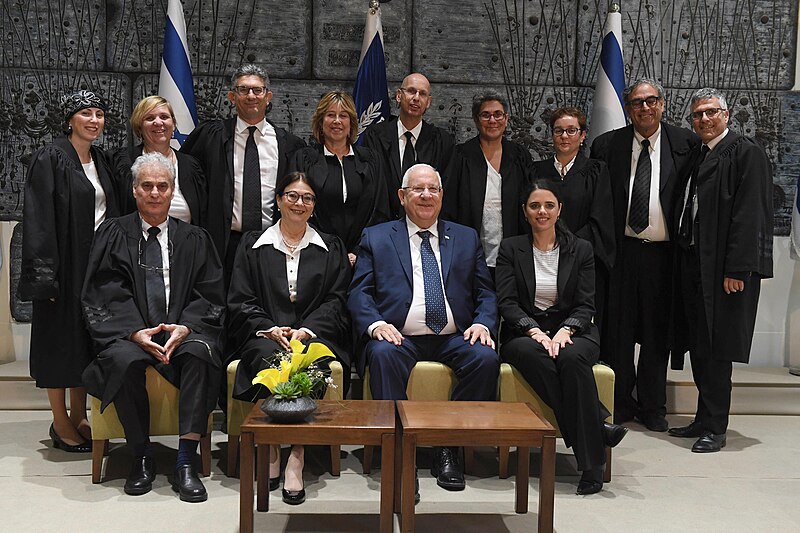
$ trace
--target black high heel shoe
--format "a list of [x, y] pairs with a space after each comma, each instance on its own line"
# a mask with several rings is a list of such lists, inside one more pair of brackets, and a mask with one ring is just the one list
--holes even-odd
[[276, 490], [280, 485], [280, 476], [273, 478], [269, 478], [269, 490], [270, 492]]
[[48, 432], [53, 442], [53, 447], [57, 449], [61, 449], [66, 452], [75, 453], [88, 453], [92, 451], [92, 446], [91, 442], [85, 442], [75, 445], [71, 445], [64, 442], [54, 429], [54, 425], [52, 422]]
[[290, 491], [282, 488], [282, 498], [284, 502], [290, 505], [297, 505], [302, 504], [305, 500], [306, 494], [304, 489], [297, 491]]

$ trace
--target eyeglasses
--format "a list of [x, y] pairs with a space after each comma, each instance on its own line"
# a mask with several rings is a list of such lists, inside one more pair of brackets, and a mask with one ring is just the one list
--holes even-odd
[[[139, 238], [138, 245], [138, 267], [148, 271], [160, 273], [169, 272], [172, 261], [173, 253], [173, 244], [172, 239], [168, 240], [168, 257], [167, 266], [163, 267], [157, 267], [145, 264], [143, 261], [144, 253], [144, 248], [143, 243], [146, 243], [146, 239], [143, 236]], [[160, 242], [155, 244], [160, 247]]]
[[243, 96], [247, 96], [251, 91], [256, 96], [260, 96], [268, 91], [267, 87], [263, 86], [257, 86], [253, 87], [243, 86], [235, 86], [233, 89], [238, 95]]
[[662, 97], [653, 95], [643, 99], [630, 100], [625, 104], [634, 109], [642, 109], [645, 103], [649, 109], [653, 107], [660, 101]]
[[688, 120], [693, 121], [697, 121], [701, 120], [704, 114], [706, 118], [711, 119], [715, 118], [720, 112], [727, 111], [727, 109], [723, 108], [709, 108], [702, 111], [696, 111], [691, 113], [687, 118]]
[[419, 186], [415, 186], [413, 187], [403, 187], [403, 189], [412, 193], [415, 195], [421, 195], [427, 191], [430, 195], [434, 196], [438, 196], [442, 191], [442, 187], [436, 186], [423, 187]]
[[313, 194], [307, 193], [301, 194], [295, 191], [287, 191], [281, 195], [285, 200], [292, 204], [296, 204], [298, 200], [302, 200], [302, 204], [306, 205], [310, 205], [315, 204], [316, 198]]
[[146, 192], [149, 193], [155, 188], [157, 189], [159, 193], [166, 193], [170, 188], [170, 184], [167, 182], [151, 182], [147, 181], [138, 184], [138, 188], [139, 187]]
[[502, 111], [498, 111], [492, 112], [485, 111], [478, 114], [480, 120], [488, 122], [492, 117], [497, 121], [503, 120], [508, 114]]
[[554, 128], [552, 131], [553, 136], [560, 137], [565, 134], [569, 137], [573, 137], [583, 130], [579, 128], [569, 127], [571, 128]]
[[399, 90], [404, 93], [411, 97], [413, 97], [417, 95], [421, 98], [426, 98], [430, 96], [429, 92], [423, 90], [419, 90], [413, 87], [407, 88], [400, 87]]

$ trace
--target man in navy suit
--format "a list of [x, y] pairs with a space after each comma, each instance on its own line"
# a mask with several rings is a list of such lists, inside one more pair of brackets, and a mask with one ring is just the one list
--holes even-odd
[[[357, 363], [362, 376], [366, 365], [370, 365], [370, 388], [375, 399], [406, 399], [406, 386], [411, 371], [418, 360], [438, 361], [452, 368], [459, 381], [452, 394], [452, 400], [495, 400], [499, 363], [493, 338], [498, 322], [496, 296], [477, 233], [474, 229], [438, 219], [441, 210], [443, 193], [441, 178], [434, 168], [426, 164], [416, 164], [405, 173], [398, 195], [406, 214], [406, 218], [367, 228], [363, 233], [347, 304], [357, 332], [367, 343]], [[440, 448], [432, 472], [441, 487], [451, 490], [461, 490], [465, 486], [458, 448]]]

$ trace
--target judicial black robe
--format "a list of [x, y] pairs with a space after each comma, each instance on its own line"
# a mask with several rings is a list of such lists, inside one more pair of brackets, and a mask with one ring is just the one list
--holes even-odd
[[[181, 147], [181, 152], [190, 154], [199, 160], [207, 180], [208, 198], [206, 222], [204, 226], [208, 231], [220, 256], [225, 257], [231, 229], [234, 193], [234, 179], [233, 158], [235, 129], [237, 116], [222, 120], [207, 121], [195, 128]], [[287, 173], [289, 158], [297, 150], [305, 146], [303, 140], [269, 122], [275, 128], [279, 157], [277, 175], [278, 181]], [[261, 200], [269, 203], [274, 206], [274, 198]]]
[[[773, 263], [772, 250], [773, 240], [772, 169], [764, 150], [753, 140], [730, 131], [706, 157], [700, 166], [696, 180], [697, 192], [697, 222], [695, 226], [695, 242], [699, 256], [701, 281], [707, 326], [713, 357], [717, 360], [748, 363], [755, 324], [761, 280], [773, 277]], [[688, 348], [686, 335], [687, 327], [682, 303], [673, 306], [675, 311], [675, 325], [673, 331], [673, 345], [672, 368], [682, 369], [684, 356]], [[723, 277], [744, 279], [745, 290], [727, 295], [723, 289]], [[675, 223], [678, 228], [681, 209], [676, 205]], [[680, 191], [684, 191], [690, 173], [686, 174]], [[674, 293], [678, 299], [682, 292], [679, 285]], [[680, 276], [675, 275], [674, 283], [680, 283]], [[694, 153], [695, 160], [701, 152], [699, 148]], [[680, 205], [685, 195], [678, 194]]]
[[[139, 361], [156, 361], [153, 357], [127, 339], [131, 333], [153, 326], [148, 319], [145, 272], [139, 265], [143, 238], [139, 213], [133, 213], [103, 223], [98, 230], [94, 242], [82, 296], [82, 302], [87, 324], [98, 354], [83, 374], [85, 386], [90, 394], [102, 400], [102, 409], [112, 402], [130, 364]], [[214, 385], [222, 373], [220, 355], [225, 304], [221, 263], [205, 230], [170, 217], [168, 238], [170, 243], [170, 288], [167, 323], [186, 325], [192, 331], [174, 354], [188, 353], [201, 359], [216, 369]], [[179, 386], [180, 381], [174, 366], [157, 363], [154, 368], [174, 385]], [[216, 403], [217, 385], [209, 388], [207, 400], [212, 407]]]
[[[78, 154], [66, 137], [59, 137], [33, 154], [26, 177], [23, 222], [22, 262], [18, 293], [20, 300], [33, 300], [30, 352], [30, 372], [39, 388], [82, 387], [81, 374], [91, 358], [91, 342], [85, 327], [80, 304], [80, 296], [94, 233], [95, 189], [83, 170]], [[91, 152], [106, 199], [106, 219], [119, 214], [111, 176], [103, 151], [93, 146]]]
[[[363, 146], [373, 149], [381, 157], [386, 180], [386, 188], [389, 205], [389, 215], [392, 220], [401, 218], [405, 213], [399, 201], [397, 191], [401, 186], [402, 180], [397, 123], [399, 117], [392, 117], [387, 120], [371, 126], [366, 130], [362, 139]], [[444, 130], [433, 125], [423, 120], [419, 137], [415, 145], [417, 163], [425, 163], [430, 165], [438, 171], [442, 177], [443, 186], [446, 190], [451, 186], [447, 170], [454, 148], [454, 141], [452, 136]]]
[[286, 256], [271, 245], [263, 245], [253, 250], [253, 245], [260, 236], [260, 232], [248, 232], [243, 236], [237, 251], [228, 298], [228, 316], [227, 325], [229, 361], [240, 359], [234, 386], [234, 397], [253, 402], [258, 391], [250, 382], [257, 372], [267, 367], [262, 357], [269, 356], [277, 346], [273, 341], [257, 337], [255, 332], [277, 326], [289, 326], [295, 329], [306, 327], [331, 349], [345, 368], [345, 376], [349, 373], [350, 356], [348, 352], [350, 325], [345, 305], [352, 270], [343, 245], [338, 237], [318, 232], [327, 246], [327, 251], [312, 243], [300, 252], [297, 282], [297, 301], [290, 302], [286, 268]]
[[[445, 202], [454, 207], [454, 213], [450, 217], [446, 212], [443, 216], [459, 223], [473, 228], [480, 234], [484, 210], [488, 165], [480, 146], [479, 135], [456, 147], [452, 167], [449, 189], [445, 190]], [[533, 175], [533, 162], [529, 152], [525, 147], [506, 139], [502, 139], [502, 155], [500, 169], [501, 179], [502, 225], [502, 238], [528, 233], [530, 228], [524, 217], [522, 206], [522, 195], [531, 182]], [[455, 193], [457, 204], [447, 202], [446, 197]]]
[[332, 168], [323, 152], [323, 147], [318, 145], [299, 150], [294, 154], [289, 169], [304, 172], [309, 177], [317, 191], [317, 201], [314, 207], [314, 215], [309, 222], [321, 231], [338, 236], [344, 243], [347, 252], [356, 253], [359, 239], [364, 228], [388, 220], [388, 204], [385, 179], [380, 159], [371, 149], [353, 145], [354, 156], [343, 159], [345, 177], [348, 193], [346, 202], [342, 202], [341, 166], [335, 161]]
[[[178, 186], [185, 199], [190, 211], [192, 224], [204, 227], [207, 200], [206, 179], [199, 161], [194, 157], [188, 154], [175, 151], [177, 159], [178, 175]], [[133, 177], [131, 171], [132, 164], [143, 152], [143, 144], [131, 147], [122, 147], [109, 152], [109, 160], [120, 195], [121, 214], [128, 214], [137, 210], [136, 203], [132, 193], [132, 187]]]
[[553, 157], [533, 163], [536, 179], [549, 179], [560, 183], [560, 197], [563, 205], [560, 217], [571, 231], [592, 244], [596, 260], [608, 271], [613, 267], [616, 250], [614, 231], [614, 216], [610, 178], [606, 165], [602, 161], [589, 159], [580, 152], [576, 155], [574, 163], [563, 180], [555, 167]]

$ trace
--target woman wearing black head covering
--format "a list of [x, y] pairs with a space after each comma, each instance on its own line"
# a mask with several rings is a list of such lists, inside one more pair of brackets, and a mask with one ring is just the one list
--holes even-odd
[[[80, 298], [84, 276], [95, 230], [105, 218], [118, 216], [117, 202], [104, 152], [92, 144], [103, 133], [106, 102], [93, 91], [82, 90], [61, 98], [67, 134], [34, 153], [27, 172], [23, 213], [22, 267], [18, 291], [19, 299], [33, 301], [33, 310], [30, 351], [30, 370], [38, 388], [46, 388], [54, 420], [49, 432], [55, 447], [72, 452], [91, 452], [91, 431], [86, 416], [86, 394], [80, 376], [94, 353], [82, 316]], [[70, 389], [70, 414], [66, 408], [66, 389]]]

